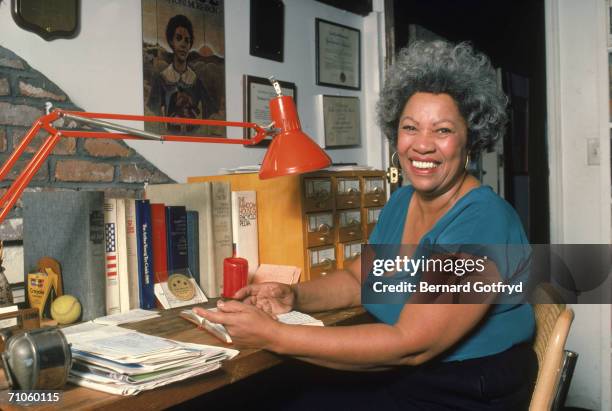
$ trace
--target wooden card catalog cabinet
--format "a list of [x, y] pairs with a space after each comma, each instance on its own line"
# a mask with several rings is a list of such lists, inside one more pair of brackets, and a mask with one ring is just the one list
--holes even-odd
[[380, 210], [386, 201], [386, 182], [383, 171], [322, 171], [301, 175], [296, 175], [260, 181], [256, 173], [236, 174], [213, 176], [190, 177], [187, 182], [218, 181], [230, 182], [232, 191], [255, 190], [257, 194], [258, 239], [260, 264], [294, 265], [302, 268], [302, 281], [321, 277], [357, 257], [361, 243], [365, 243], [374, 226]]
[[[368, 237], [376, 223], [380, 211], [386, 202], [386, 180], [382, 171], [348, 171], [338, 172], [322, 171], [301, 176], [302, 183], [304, 211], [303, 227], [305, 250], [305, 273], [307, 279], [313, 279], [325, 275], [335, 268], [342, 268], [360, 255], [362, 243], [366, 243]], [[333, 258], [330, 253], [335, 250]], [[327, 244], [333, 248], [326, 248]]]

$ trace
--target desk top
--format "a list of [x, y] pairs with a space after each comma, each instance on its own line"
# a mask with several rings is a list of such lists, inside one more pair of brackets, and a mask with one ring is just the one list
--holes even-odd
[[[261, 349], [242, 349], [236, 358], [224, 362], [220, 370], [178, 382], [133, 396], [119, 396], [68, 384], [59, 402], [35, 407], [21, 407], [2, 403], [2, 410], [45, 410], [49, 409], [76, 410], [115, 410], [120, 409], [141, 410], [161, 410], [194, 398], [272, 367], [282, 362], [283, 357]], [[197, 329], [194, 325], [177, 315], [184, 308], [161, 311], [161, 317], [123, 326], [145, 333], [181, 341], [203, 344], [228, 346], [204, 330]], [[315, 317], [323, 321], [326, 326], [335, 325], [347, 325], [367, 322], [372, 318], [360, 307], [314, 314]]]

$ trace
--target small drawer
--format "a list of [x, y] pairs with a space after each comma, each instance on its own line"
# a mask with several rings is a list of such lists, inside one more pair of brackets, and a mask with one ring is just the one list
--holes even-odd
[[334, 221], [332, 212], [309, 214], [306, 216], [307, 222], [307, 235], [308, 247], [314, 247], [329, 244], [333, 244], [335, 235]]
[[368, 237], [369, 237], [375, 226], [378, 221], [379, 216], [382, 209], [382, 207], [371, 207], [364, 209], [364, 218], [366, 225], [366, 232]]
[[330, 178], [305, 178], [303, 187], [304, 191], [304, 208], [306, 212], [312, 211], [329, 210], [333, 208], [332, 182]]
[[339, 268], [344, 268], [353, 261], [358, 258], [361, 254], [361, 250], [362, 240], [354, 242], [346, 243], [338, 243], [338, 254]]
[[364, 207], [370, 207], [384, 205], [386, 201], [385, 180], [379, 177], [369, 177], [364, 179]]
[[334, 246], [330, 247], [323, 247], [308, 250], [309, 274], [311, 280], [317, 278], [322, 277], [329, 274], [335, 270], [337, 265]]
[[340, 209], [360, 207], [361, 203], [361, 195], [360, 182], [358, 178], [336, 178], [336, 207]]
[[360, 210], [347, 210], [338, 212], [338, 223], [337, 225], [339, 234], [338, 237], [340, 242], [348, 242], [360, 239], [363, 237], [361, 222], [361, 215]]

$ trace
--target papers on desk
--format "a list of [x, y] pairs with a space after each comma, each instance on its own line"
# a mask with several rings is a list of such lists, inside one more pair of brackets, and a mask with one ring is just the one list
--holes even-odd
[[159, 317], [160, 316], [159, 312], [141, 309], [133, 309], [128, 312], [110, 315], [105, 316], [94, 319], [93, 322], [98, 324], [107, 325], [118, 325], [142, 321], [147, 319]]
[[238, 354], [237, 350], [220, 347], [180, 342], [150, 335], [112, 325], [104, 325], [91, 321], [62, 329], [71, 347], [73, 363], [68, 380], [75, 384], [113, 394], [126, 395], [134, 395], [140, 392], [213, 371], [220, 367], [222, 361], [232, 358]]

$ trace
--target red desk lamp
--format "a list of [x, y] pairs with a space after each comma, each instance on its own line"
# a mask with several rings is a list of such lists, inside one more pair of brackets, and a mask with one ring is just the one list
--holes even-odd
[[[328, 155], [302, 131], [295, 104], [290, 96], [283, 96], [278, 82], [269, 77], [277, 95], [269, 101], [272, 124], [265, 128], [253, 123], [185, 118], [97, 113], [67, 111], [56, 109], [37, 119], [23, 139], [0, 169], [0, 182], [5, 178], [32, 140], [41, 129], [50, 134], [0, 199], [0, 223], [2, 223], [31, 180], [62, 137], [126, 139], [186, 142], [256, 145], [270, 135], [273, 139], [264, 157], [259, 174], [261, 179], [265, 179], [317, 170], [329, 166], [331, 161]], [[226, 139], [213, 137], [195, 136], [160, 135], [109, 122], [104, 120], [122, 120], [251, 128], [256, 131], [256, 135], [249, 139]], [[102, 131], [58, 130], [52, 123], [61, 118], [69, 119], [80, 123], [117, 131], [120, 133]]]

